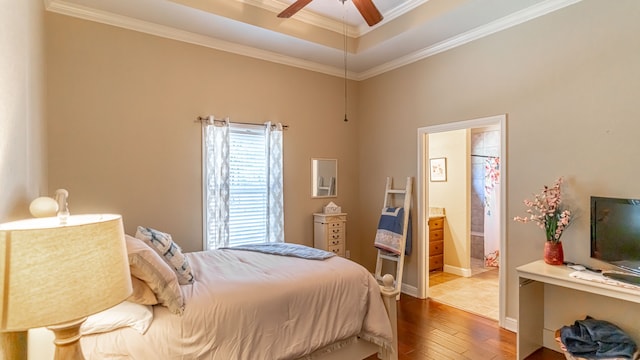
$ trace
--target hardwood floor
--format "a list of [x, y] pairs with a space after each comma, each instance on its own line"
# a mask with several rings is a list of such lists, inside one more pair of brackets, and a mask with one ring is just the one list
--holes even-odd
[[[451, 307], [428, 299], [424, 300], [418, 299], [402, 294], [398, 307], [399, 360], [451, 360], [464, 359], [481, 360], [516, 359], [516, 334], [499, 327], [496, 321]], [[564, 354], [546, 349], [542, 349], [529, 357], [528, 360], [558, 360], [565, 359]], [[366, 359], [374, 360], [376, 356]]]

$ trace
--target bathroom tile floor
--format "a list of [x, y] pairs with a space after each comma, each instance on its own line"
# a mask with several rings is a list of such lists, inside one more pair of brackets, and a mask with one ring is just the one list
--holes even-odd
[[432, 300], [482, 316], [495, 320], [499, 319], [499, 293], [498, 268], [484, 268], [477, 266], [472, 266], [472, 277], [464, 277], [438, 271], [431, 272], [429, 278], [429, 296]]

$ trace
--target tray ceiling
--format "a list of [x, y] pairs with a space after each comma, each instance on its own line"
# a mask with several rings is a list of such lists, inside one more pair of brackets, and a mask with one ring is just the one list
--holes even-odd
[[366, 24], [353, 4], [348, 0], [344, 4], [339, 0], [315, 0], [289, 19], [276, 18], [277, 14], [291, 4], [295, 0], [108, 0], [45, 0], [46, 10], [240, 54], [343, 77], [346, 44], [348, 77], [359, 81], [368, 78], [519, 24], [581, 1], [577, 0], [372, 0], [384, 17], [383, 21], [371, 28]]

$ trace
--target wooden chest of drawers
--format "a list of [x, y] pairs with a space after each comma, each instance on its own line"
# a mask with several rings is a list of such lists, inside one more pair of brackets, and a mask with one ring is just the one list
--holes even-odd
[[444, 260], [443, 253], [444, 255], [444, 217], [433, 217], [428, 220], [429, 226], [429, 271], [438, 270], [443, 270]]
[[343, 257], [345, 256], [346, 242], [346, 213], [329, 214], [317, 213], [314, 216], [314, 247], [320, 249], [330, 251], [338, 255]]

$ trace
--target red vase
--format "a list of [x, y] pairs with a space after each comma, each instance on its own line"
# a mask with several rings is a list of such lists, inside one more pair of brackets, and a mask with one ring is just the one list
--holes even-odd
[[544, 259], [545, 263], [552, 265], [563, 265], [564, 261], [563, 247], [561, 242], [546, 241], [544, 248]]

